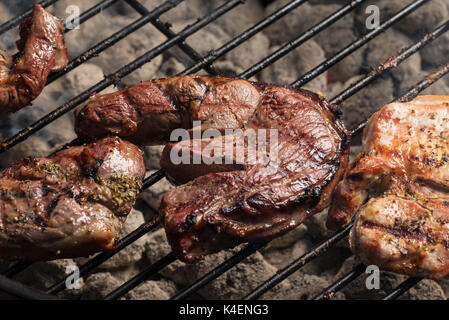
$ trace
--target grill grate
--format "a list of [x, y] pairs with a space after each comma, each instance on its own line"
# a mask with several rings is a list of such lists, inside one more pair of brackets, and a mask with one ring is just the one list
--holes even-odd
[[[175, 45], [191, 58], [194, 63], [179, 74], [193, 73], [203, 69], [213, 75], [219, 74], [211, 64], [225, 54], [243, 43], [266, 27], [284, 16], [307, 1], [305, 0], [294, 0], [217, 49], [204, 56], [200, 55], [183, 40], [201, 29], [208, 24], [244, 2], [244, 0], [230, 0], [194, 23], [176, 34], [170, 29], [169, 25], [160, 21], [159, 16], [180, 4], [183, 0], [168, 0], [150, 12], [136, 0], [123, 0], [142, 16], [138, 19], [69, 62], [67, 68], [50, 76], [47, 82], [49, 84], [108, 48], [143, 26], [150, 23], [166, 36], [167, 40], [113, 73], [105, 76], [103, 80], [62, 105], [26, 128], [0, 143], [0, 152], [6, 151], [87, 100], [91, 93], [99, 92], [112, 84], [116, 84], [119, 80]], [[293, 87], [301, 87], [376, 37], [406, 16], [412, 13], [430, 0], [416, 0], [372, 31], [352, 43], [292, 83]], [[366, 0], [353, 0], [341, 8], [242, 73], [240, 77], [249, 78], [278, 60], [340, 19]], [[375, 68], [362, 79], [333, 98], [330, 103], [339, 104], [366, 86], [381, 75], [394, 68], [413, 54], [447, 31], [449, 27], [449, 20], [420, 40]], [[319, 255], [327, 251], [329, 247], [346, 237], [351, 227], [351, 224], [321, 243], [286, 267], [246, 296], [246, 300], [257, 298]], [[20, 262], [13, 265], [0, 276], [0, 290], [25, 299], [43, 299], [56, 298], [55, 294], [65, 289], [65, 281], [68, 276], [43, 292], [28, 287], [9, 279], [27, 268], [32, 263]], [[249, 256], [265, 246], [268, 242], [252, 243], [192, 284], [176, 294], [172, 299], [184, 299], [221, 275]], [[84, 276], [115, 254], [147, 233], [159, 227], [158, 219], [154, 219], [142, 225], [118, 242], [116, 250], [99, 254], [80, 267], [80, 276]], [[106, 296], [106, 301], [119, 298], [149, 278], [174, 261], [175, 257], [170, 253], [134, 277]], [[449, 72], [449, 63], [441, 67], [402, 96], [399, 100], [409, 100]], [[328, 298], [358, 277], [364, 270], [363, 265], [357, 265], [354, 269], [340, 279], [315, 298], [319, 300]], [[80, 15], [81, 24], [118, 0], [103, 0]], [[419, 282], [421, 278], [409, 278], [387, 295], [384, 299], [395, 299]], [[26, 12], [1, 25], [0, 34], [16, 26], [31, 13], [31, 9]], [[164, 178], [164, 172], [160, 170], [145, 179], [143, 183], [143, 190]], [[367, 122], [363, 122], [352, 130], [354, 135], [359, 134]], [[45, 0], [40, 3], [44, 8], [53, 4], [58, 0]]]
[[[1, 25], [0, 28], [0, 34], [1, 34], [20, 24], [23, 20], [31, 16], [33, 9], [34, 8], [30, 8], [29, 10], [18, 16]], [[39, 2], [41, 6], [45, 8], [53, 4], [59, 0], [44, 0], [40, 2]]]
[[359, 276], [365, 271], [365, 266], [362, 264], [358, 264], [355, 268], [338, 280], [333, 284], [326, 289], [316, 297], [315, 296], [314, 300], [318, 300], [329, 299], [337, 292], [342, 289], [348, 284], [354, 280]]
[[[283, 280], [289, 275], [300, 268], [304, 265], [301, 261], [309, 257], [310, 253], [314, 251], [313, 249], [312, 251], [308, 253], [282, 270], [251, 293], [246, 299], [253, 299], [258, 297]], [[426, 83], [421, 85], [421, 90], [416, 90], [415, 87], [398, 99], [396, 100], [403, 101], [410, 98], [414, 98], [419, 92], [429, 86], [432, 83], [427, 79], [437, 79], [434, 77], [439, 77], [438, 79], [449, 71], [448, 68], [449, 64], [429, 75], [428, 75], [424, 81], [417, 85], [418, 86], [422, 83]], [[343, 277], [343, 279], [332, 285], [331, 288], [336, 287], [343, 288], [343, 285], [349, 284], [352, 273], [355, 280], [356, 275], [360, 275], [359, 270], [360, 266], [356, 266], [352, 271]], [[335, 239], [334, 243], [340, 240], [340, 239], [348, 234], [353, 225], [352, 223], [345, 228], [330, 239]], [[360, 133], [359, 126], [357, 126], [352, 132], [353, 135]], [[323, 243], [317, 247], [317, 249], [323, 247], [328, 248], [328, 244]], [[392, 64], [397, 65], [398, 63], [392, 59], [388, 60], [392, 60]], [[323, 295], [325, 296], [329, 289], [327, 289]], [[396, 296], [400, 296], [399, 292]]]

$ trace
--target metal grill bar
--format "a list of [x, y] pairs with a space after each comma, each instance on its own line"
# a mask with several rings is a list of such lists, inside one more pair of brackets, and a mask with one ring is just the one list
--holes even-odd
[[153, 264], [148, 268], [134, 277], [112, 292], [103, 299], [108, 300], [114, 300], [119, 298], [128, 292], [147, 279], [152, 275], [156, 274], [165, 267], [175, 261], [176, 259], [172, 253], [170, 253], [161, 259], [157, 262]]
[[294, 0], [289, 3], [271, 15], [265, 18], [258, 23], [252, 27], [248, 29], [218, 49], [212, 51], [199, 62], [183, 71], [181, 74], [182, 75], [193, 73], [199, 70], [204, 66], [209, 64], [226, 53], [230, 51], [259, 32], [294, 9], [305, 2], [307, 0]]
[[[184, 41], [182, 41], [176, 45], [194, 61], [199, 61], [203, 57], [191, 47]], [[168, 38], [172, 38], [177, 35], [172, 31], [171, 31], [169, 26], [163, 23], [157, 18], [151, 20], [151, 23], [161, 32]], [[128, 4], [134, 8], [135, 10], [143, 15], [147, 15], [149, 12], [145, 7], [135, 0], [125, 0]], [[214, 67], [210, 65], [206, 65], [204, 68], [209, 74], [214, 75], [218, 75], [219, 73]]]
[[52, 74], [48, 78], [47, 85], [84, 63], [115, 44], [133, 32], [137, 30], [159, 16], [183, 2], [185, 0], [171, 0], [165, 2], [161, 5], [146, 15], [133, 22], [104, 40], [100, 42], [77, 57], [71, 60], [63, 70]]
[[[118, 82], [123, 77], [150, 61], [155, 57], [197, 31], [217, 18], [243, 2], [243, 0], [232, 0], [219, 7], [192, 25], [185, 28], [174, 37], [164, 42], [110, 75], [106, 75], [104, 79], [69, 101], [59, 107], [28, 127], [22, 130], [13, 136], [3, 141], [0, 145], [0, 152], [4, 152], [13, 146], [24, 140], [50, 123], [88, 99], [89, 95], [95, 92], [99, 92], [109, 86]], [[167, 3], [173, 2], [172, 0], [168, 0]]]
[[391, 18], [386, 21], [377, 28], [367, 34], [344, 48], [331, 58], [321, 64], [312, 70], [301, 76], [301, 78], [291, 84], [294, 87], [299, 87], [303, 86], [338, 62], [340, 61], [377, 36], [402, 19], [404, 17], [413, 12], [430, 0], [417, 0], [400, 11], [395, 15]]
[[329, 247], [347, 236], [352, 226], [352, 223], [343, 229], [339, 232], [338, 232], [328, 239], [322, 242], [317, 246], [286, 267], [279, 271], [272, 277], [258, 287], [252, 292], [246, 296], [243, 300], [252, 300], [256, 299], [285, 279], [290, 275], [301, 268], [306, 264], [311, 261], [319, 255], [327, 251]]
[[3, 276], [8, 277], [12, 277], [17, 274], [21, 272], [33, 264], [30, 262], [19, 262], [17, 263], [16, 263], [8, 269], [2, 273]]
[[[116, 0], [103, 0], [103, 1], [93, 6], [84, 12], [79, 16], [79, 23], [81, 24], [88, 20], [103, 10], [107, 8], [116, 2], [118, 1]], [[71, 31], [73, 29], [70, 29], [66, 27], [64, 32], [66, 33]]]
[[268, 66], [281, 58], [297, 47], [304, 43], [338, 20], [351, 11], [357, 6], [367, 0], [360, 0], [358, 1], [354, 1], [342, 7], [337, 11], [332, 14], [300, 35], [296, 38], [283, 46], [253, 66], [242, 73], [239, 77], [249, 78], [262, 70]]
[[170, 299], [172, 300], [181, 300], [185, 298], [191, 294], [195, 292], [213, 280], [217, 278], [231, 268], [255, 252], [263, 247], [268, 243], [265, 242], [263, 243], [253, 243], [249, 244], [242, 250], [208, 273], [200, 279], [195, 282], [195, 283], [184, 289], [177, 294]]
[[34, 289], [12, 280], [0, 274], [0, 291], [6, 292], [16, 297], [29, 300], [62, 300], [56, 296], [46, 294], [39, 290]]
[[313, 299], [315, 300], [327, 300], [331, 298], [337, 292], [343, 288], [348, 284], [354, 280], [364, 272], [365, 268], [366, 267], [362, 264], [358, 264], [357, 266], [352, 269], [349, 273], [345, 275], [336, 282], [330, 286], [322, 293]]
[[[18, 25], [25, 19], [31, 16], [33, 9], [33, 7], [32, 7], [22, 14], [17, 16], [16, 17], [1, 25], [0, 26], [0, 35], [14, 27]], [[45, 8], [58, 1], [59, 0], [44, 0], [38, 3], [40, 4], [40, 5]]]
[[[447, 21], [432, 32], [424, 36], [421, 40], [405, 49], [398, 55], [387, 60], [383, 63], [380, 64], [365, 77], [349, 88], [341, 93], [331, 100], [331, 103], [339, 104], [344, 100], [351, 96], [359, 90], [367, 85], [377, 78], [386, 70], [390, 70], [396, 67], [410, 56], [418, 51], [423, 47], [437, 38], [449, 30], [449, 21]], [[368, 120], [367, 119], [355, 127], [352, 131], [353, 135], [357, 135], [361, 133]], [[418, 93], [423, 89], [420, 87], [416, 87], [411, 94]], [[403, 99], [409, 99], [410, 95], [405, 97], [401, 97], [399, 101], [403, 101]]]
[[417, 277], [413, 277], [409, 278], [403, 282], [396, 288], [386, 296], [382, 299], [385, 300], [394, 300], [406, 292], [410, 289], [415, 285], [420, 282], [423, 278]]
[[[106, 251], [99, 254], [79, 268], [79, 272], [80, 278], [86, 274], [105, 261], [132, 243], [140, 238], [145, 234], [155, 229], [159, 224], [159, 219], [156, 217], [150, 221], [141, 225], [141, 226], [117, 242], [114, 251]], [[55, 294], [65, 289], [65, 281], [71, 274], [66, 277], [48, 289], [47, 288], [46, 293], [51, 294]]]
[[162, 179], [165, 177], [165, 173], [164, 170], [160, 169], [148, 177], [144, 179], [144, 180], [142, 184], [142, 190], [144, 190]]
[[[396, 64], [400, 63], [411, 55], [416, 52], [421, 48], [426, 45], [431, 41], [448, 31], [449, 27], [449, 20], [429, 34], [425, 35], [420, 41], [404, 50], [395, 58], [393, 58], [393, 61], [387, 61], [376, 68], [372, 70], [368, 77], [366, 77], [339, 94], [330, 101], [334, 104], [339, 104], [357, 92], [371, 82], [370, 78], [377, 78], [379, 74], [384, 69], [389, 69], [394, 68]], [[360, 131], [363, 127], [363, 123], [358, 125], [359, 129], [355, 130], [356, 132]]]
[[401, 102], [405, 102], [410, 100], [416, 97], [419, 93], [420, 92], [427, 88], [447, 74], [449, 73], [449, 62], [446, 64], [441, 66], [434, 72], [421, 81], [412, 88], [406, 93], [402, 95], [399, 101]]

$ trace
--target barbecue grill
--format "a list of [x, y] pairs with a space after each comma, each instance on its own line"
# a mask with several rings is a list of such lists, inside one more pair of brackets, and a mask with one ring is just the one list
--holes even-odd
[[[87, 100], [91, 93], [101, 91], [150, 61], [172, 47], [177, 46], [194, 62], [179, 74], [183, 75], [204, 70], [213, 75], [219, 75], [213, 64], [216, 60], [243, 43], [274, 22], [281, 19], [307, 0], [294, 0], [221, 46], [202, 56], [185, 42], [187, 38], [207, 25], [242, 4], [245, 0], [229, 0], [178, 33], [173, 32], [169, 24], [160, 20], [159, 16], [179, 5], [184, 0], [168, 0], [150, 11], [137, 0], [103, 0], [80, 15], [81, 24], [118, 1], [123, 1], [141, 15], [138, 19], [69, 62], [68, 66], [62, 71], [51, 75], [48, 79], [49, 84], [89, 60], [146, 24], [152, 24], [168, 39], [113, 73], [105, 75], [104, 79], [72, 99], [66, 102], [43, 117], [0, 143], [0, 152], [4, 152], [30, 137], [38, 131]], [[380, 63], [362, 78], [331, 99], [330, 102], [338, 105], [364, 88], [373, 81], [396, 67], [416, 52], [449, 30], [449, 20], [415, 43], [404, 49], [398, 54]], [[378, 28], [370, 31], [295, 81], [291, 85], [298, 88], [303, 86], [364, 45], [402, 19], [426, 4], [430, 0], [416, 0], [383, 22]], [[349, 1], [338, 10], [278, 49], [239, 75], [244, 78], [251, 77], [318, 34], [353, 10], [366, 0]], [[348, 225], [282, 269], [243, 298], [247, 300], [256, 299], [327, 250], [341, 240], [346, 238], [352, 225]], [[0, 290], [16, 297], [26, 299], [58, 299], [57, 294], [65, 289], [65, 279], [55, 279], [55, 284], [44, 291], [25, 286], [11, 278], [29, 267], [31, 263], [19, 262], [14, 264], [0, 276]], [[251, 243], [214, 269], [184, 288], [171, 298], [175, 300], [187, 298], [258, 250], [264, 248], [269, 242], [263, 243]], [[144, 224], [118, 241], [115, 251], [100, 253], [79, 268], [80, 277], [85, 276], [101, 264], [145, 234], [154, 231], [160, 223], [155, 219]], [[170, 253], [145, 269], [108, 294], [104, 299], [111, 300], [119, 298], [175, 261], [174, 255]], [[413, 98], [449, 72], [449, 62], [438, 68], [396, 100], [405, 101]], [[314, 299], [320, 300], [329, 298], [365, 272], [365, 267], [359, 263], [355, 268], [338, 280]], [[384, 297], [385, 300], [396, 299], [419, 282], [421, 278], [408, 278]], [[0, 26], [0, 35], [14, 27], [31, 14], [31, 9]], [[164, 177], [164, 172], [160, 170], [144, 179], [143, 189], [149, 188]], [[353, 136], [359, 135], [367, 122], [363, 122], [351, 129]], [[39, 3], [44, 7], [49, 7], [59, 0], [44, 0]]]

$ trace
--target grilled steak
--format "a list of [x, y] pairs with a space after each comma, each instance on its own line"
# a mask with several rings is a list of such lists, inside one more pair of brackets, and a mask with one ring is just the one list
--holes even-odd
[[236, 79], [191, 75], [150, 81], [110, 94], [92, 96], [89, 102], [75, 112], [75, 129], [79, 138], [89, 141], [103, 137], [109, 134], [116, 135], [138, 144], [144, 145], [164, 143], [169, 140], [172, 130], [178, 128], [191, 128], [193, 120], [202, 121], [202, 129], [213, 128], [221, 129], [230, 128], [239, 128], [254, 112], [260, 102], [261, 96], [258, 88], [249, 82], [241, 79]]
[[[268, 239], [297, 226], [310, 216], [328, 206], [332, 190], [342, 174], [347, 162], [349, 143], [349, 134], [345, 129], [336, 108], [311, 92], [258, 82], [250, 82], [243, 79], [190, 75], [150, 81], [110, 94], [92, 96], [89, 102], [75, 112], [75, 126], [78, 137], [88, 141], [111, 134], [120, 136], [138, 144], [155, 144], [168, 141], [173, 130], [179, 128], [190, 129], [186, 139], [178, 143], [169, 142], [162, 153], [161, 164], [168, 178], [176, 184], [186, 183], [167, 192], [161, 204], [162, 216], [168, 239], [176, 256], [187, 263], [200, 260], [204, 255], [248, 241], [260, 241]], [[172, 162], [172, 154], [187, 154], [187, 158], [192, 160], [199, 156], [200, 162]], [[205, 134], [212, 128], [226, 136], [195, 138], [195, 130]], [[222, 143], [230, 138], [232, 152]], [[276, 132], [277, 141], [273, 142], [270, 129]], [[193, 120], [200, 121], [201, 126], [193, 128]], [[249, 132], [255, 132], [254, 141], [249, 139]], [[265, 139], [259, 139], [264, 136], [258, 129], [265, 129]], [[239, 129], [240, 133], [227, 131], [227, 129]], [[244, 150], [239, 155], [237, 149]], [[206, 147], [197, 149], [196, 145]], [[255, 158], [254, 149], [259, 156]]]
[[[258, 83], [253, 84], [260, 96], [258, 106], [241, 129], [244, 134], [232, 133], [223, 137], [209, 138], [196, 142], [200, 145], [215, 147], [195, 149], [193, 140], [167, 145], [160, 163], [173, 182], [182, 183], [189, 179], [194, 180], [170, 190], [164, 196], [161, 206], [163, 224], [174, 253], [181, 260], [191, 263], [202, 259], [204, 255], [237, 245], [243, 242], [268, 240], [301, 224], [304, 220], [328, 206], [335, 185], [342, 175], [347, 163], [349, 144], [349, 136], [334, 107], [311, 92], [274, 85]], [[182, 153], [184, 149], [191, 159], [199, 151], [203, 160], [201, 164], [173, 164], [170, 155], [173, 150]], [[230, 158], [229, 164], [206, 164], [204, 159], [219, 159]], [[264, 133], [268, 139], [258, 139], [262, 133], [258, 129], [277, 131], [277, 139], [272, 140], [272, 134]], [[259, 152], [262, 147], [261, 158], [270, 161], [254, 161], [254, 150]], [[246, 134], [251, 130], [257, 133], [252, 145]], [[233, 142], [230, 149], [221, 143], [227, 139]], [[236, 156], [238, 147], [243, 148], [242, 156]]]
[[143, 160], [140, 150], [135, 146], [118, 138], [109, 137], [89, 145], [66, 148], [47, 158], [25, 159], [0, 173], [0, 258], [10, 260], [47, 260], [88, 255], [101, 250], [112, 250], [119, 234], [123, 223], [131, 209], [138, 194], [145, 171]]
[[0, 49], [0, 112], [15, 112], [27, 105], [39, 95], [45, 85], [49, 72], [62, 70], [67, 64], [67, 50], [65, 46], [63, 37], [64, 29], [63, 21], [53, 16], [36, 3], [31, 17], [25, 20], [20, 26], [20, 38], [17, 42], [18, 50], [22, 53], [15, 63], [10, 56]]
[[387, 270], [412, 275], [438, 279], [449, 274], [449, 96], [421, 96], [408, 103], [393, 103], [385, 106], [373, 115], [364, 131], [363, 142], [363, 151], [350, 166], [343, 180], [337, 186], [328, 220], [328, 227], [339, 227], [349, 223], [357, 211], [355, 224], [350, 233], [350, 245], [352, 250], [366, 264], [374, 264]]

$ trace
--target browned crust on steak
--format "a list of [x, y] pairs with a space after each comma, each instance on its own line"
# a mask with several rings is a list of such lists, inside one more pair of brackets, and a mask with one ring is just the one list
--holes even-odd
[[[279, 140], [281, 147], [279, 154], [280, 164], [275, 171], [270, 173], [269, 165], [265, 164], [250, 165], [246, 163], [237, 171], [223, 170], [223, 166], [198, 165], [194, 172], [190, 171], [187, 176], [195, 180], [170, 190], [165, 194], [161, 206], [166, 233], [175, 255], [181, 260], [191, 263], [201, 260], [205, 255], [231, 247], [243, 242], [268, 240], [296, 227], [309, 217], [327, 207], [335, 185], [342, 176], [347, 164], [350, 135], [345, 129], [336, 108], [314, 94], [303, 90], [296, 90], [283, 86], [263, 84], [257, 83], [261, 97], [261, 101], [255, 112], [243, 126], [243, 130], [263, 128], [279, 129]], [[168, 144], [160, 163], [174, 181], [182, 184], [187, 179], [181, 175], [192, 165], [180, 165], [176, 168], [169, 163], [168, 150], [177, 144]], [[233, 170], [232, 164], [224, 169]], [[208, 169], [210, 173], [203, 175]]]
[[[201, 121], [201, 131], [216, 129], [222, 133], [227, 129], [276, 129], [279, 133], [280, 145], [279, 166], [272, 172], [267, 163], [252, 164], [248, 162], [219, 165], [193, 164], [173, 164], [169, 153], [182, 145], [175, 142], [167, 144], [162, 156], [161, 165], [169, 179], [176, 184], [187, 183], [167, 192], [161, 204], [162, 216], [168, 239], [176, 256], [186, 262], [198, 261], [206, 254], [230, 247], [242, 242], [269, 239], [297, 226], [310, 216], [329, 205], [332, 190], [342, 174], [347, 162], [350, 136], [344, 127], [338, 108], [310, 91], [278, 85], [233, 78], [188, 75], [171, 78], [153, 80], [110, 94], [92, 96], [89, 102], [75, 112], [77, 135], [84, 140], [91, 140], [111, 134], [120, 136], [138, 144], [156, 144], [169, 141], [172, 130], [179, 128], [192, 129], [192, 121]], [[192, 156], [196, 151], [192, 149], [188, 153]], [[189, 140], [184, 147], [189, 148]]]
[[[81, 140], [90, 141], [109, 135], [116, 135], [137, 144], [143, 145], [160, 144], [170, 140], [170, 133], [177, 128], [191, 128], [193, 120], [202, 121], [202, 131], [211, 128], [220, 130], [240, 128], [251, 117], [263, 98], [263, 92], [267, 92], [271, 88], [287, 89], [305, 97], [314, 103], [326, 104], [315, 94], [306, 90], [289, 88], [285, 86], [269, 84], [261, 82], [252, 82], [237, 78], [203, 76], [191, 75], [160, 79], [149, 81], [112, 93], [101, 95], [92, 95], [89, 102], [75, 111], [75, 130]], [[338, 108], [327, 103], [326, 107], [332, 112], [334, 118], [338, 117]]]

